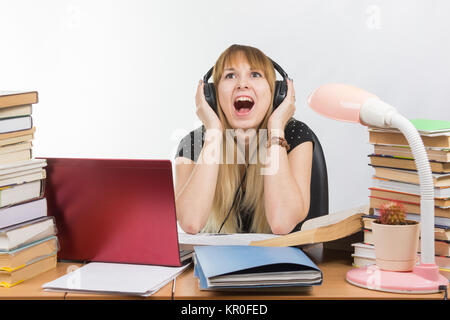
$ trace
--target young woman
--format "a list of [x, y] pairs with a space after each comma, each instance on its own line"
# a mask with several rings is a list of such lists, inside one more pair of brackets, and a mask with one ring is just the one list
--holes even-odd
[[311, 172], [313, 147], [311, 135], [307, 125], [293, 118], [295, 110], [295, 94], [292, 80], [287, 80], [288, 89], [286, 97], [277, 108], [273, 111], [273, 100], [276, 77], [274, 67], [270, 59], [258, 49], [249, 46], [233, 45], [221, 54], [214, 66], [213, 77], [216, 93], [217, 114], [205, 99], [204, 84], [200, 79], [196, 96], [196, 113], [203, 125], [184, 137], [180, 144], [175, 161], [175, 191], [177, 218], [180, 226], [185, 232], [194, 234], [200, 232], [222, 232], [226, 233], [247, 232], [286, 234], [292, 231], [296, 225], [305, 219], [309, 209]]

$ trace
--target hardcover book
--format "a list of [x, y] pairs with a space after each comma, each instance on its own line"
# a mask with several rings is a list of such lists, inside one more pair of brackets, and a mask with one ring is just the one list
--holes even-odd
[[21, 105], [33, 104], [38, 102], [38, 93], [35, 91], [0, 91], [0, 108], [4, 108]]
[[308, 220], [303, 224], [301, 230], [299, 231], [265, 240], [251, 242], [251, 245], [260, 246], [297, 246], [318, 243], [327, 242], [343, 238], [356, 233], [362, 230], [362, 216], [369, 213], [369, 206], [365, 205], [354, 208], [326, 215]]
[[56, 235], [57, 233], [54, 217], [48, 217], [44, 217], [24, 222], [23, 223], [10, 226], [0, 229], [0, 252], [5, 252], [13, 250], [23, 246], [50, 236]]

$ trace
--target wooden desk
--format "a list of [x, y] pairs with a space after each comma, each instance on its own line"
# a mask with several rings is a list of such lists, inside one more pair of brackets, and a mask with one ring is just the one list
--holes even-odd
[[142, 297], [134, 296], [116, 295], [98, 294], [78, 293], [68, 292], [65, 297], [66, 300], [172, 300], [173, 281], [170, 282], [154, 294], [146, 298]]
[[[266, 290], [262, 292], [236, 292], [202, 291], [198, 289], [197, 279], [193, 275], [193, 267], [191, 267], [177, 278], [175, 282], [170, 282], [156, 293], [147, 298], [128, 296], [57, 292], [45, 292], [40, 287], [45, 283], [65, 275], [70, 267], [75, 265], [80, 268], [81, 264], [65, 263], [59, 262], [56, 269], [51, 270], [16, 286], [11, 288], [0, 288], [0, 299], [31, 299], [36, 300], [43, 299], [60, 300], [64, 299], [71, 300], [119, 300], [130, 299], [169, 300], [174, 299], [195, 300], [208, 299], [235, 300], [310, 300], [331, 299], [335, 300], [366, 299], [443, 299], [444, 294], [440, 293], [424, 295], [417, 295], [397, 294], [381, 292], [360, 288], [347, 283], [345, 279], [346, 272], [352, 268], [350, 253], [341, 251], [329, 250], [322, 250], [321, 246], [314, 246], [306, 251], [323, 272], [323, 284], [315, 287], [308, 291], [271, 292]], [[175, 286], [174, 294], [172, 294], [173, 286]]]
[[323, 283], [319, 286], [314, 286], [311, 291], [300, 292], [244, 292], [208, 291], [202, 291], [198, 289], [198, 280], [193, 275], [193, 267], [186, 271], [176, 279], [174, 299], [185, 299], [189, 300], [202, 299], [218, 299], [223, 300], [234, 299], [247, 300], [245, 299], [258, 300], [319, 300], [330, 299], [334, 300], [367, 299], [443, 299], [444, 293], [416, 295], [408, 294], [398, 294], [376, 291], [360, 288], [350, 284], [345, 280], [345, 276], [348, 270], [352, 268], [351, 264], [352, 262], [351, 253], [342, 251], [330, 250], [322, 250], [322, 245], [317, 245], [305, 250], [323, 272]]

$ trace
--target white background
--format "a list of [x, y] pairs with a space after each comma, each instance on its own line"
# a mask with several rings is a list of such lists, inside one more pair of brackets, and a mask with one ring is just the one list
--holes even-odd
[[198, 81], [227, 47], [234, 43], [255, 46], [279, 63], [294, 80], [297, 100], [296, 118], [306, 123], [313, 129], [323, 145], [327, 161], [330, 187], [330, 208], [332, 212], [366, 203], [372, 170], [367, 164], [370, 147], [366, 128], [359, 125], [336, 122], [317, 115], [305, 104], [308, 94], [319, 85], [329, 82], [349, 83], [374, 93], [395, 107], [408, 118], [429, 118], [450, 120], [450, 1], [390, 1], [332, 0], [286, 1], [242, 1], [238, 0], [216, 1], [135, 1], [70, 1], [66, 0], [16, 1], [0, 0], [0, 90], [38, 90], [40, 101], [34, 108], [34, 122], [37, 128], [34, 144], [34, 156], [173, 159], [180, 138], [201, 124], [195, 114], [194, 97]]

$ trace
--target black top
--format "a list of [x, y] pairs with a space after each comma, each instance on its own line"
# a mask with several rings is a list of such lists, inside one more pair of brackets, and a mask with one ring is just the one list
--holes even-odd
[[[202, 125], [185, 136], [181, 141], [178, 147], [176, 157], [185, 157], [190, 159], [196, 163], [203, 146], [205, 129], [203, 125]], [[310, 128], [304, 123], [293, 118], [291, 118], [288, 122], [285, 128], [285, 138], [290, 147], [290, 148], [287, 152], [291, 152], [294, 148], [303, 143], [309, 141], [313, 142], [313, 140]], [[241, 230], [246, 233], [250, 232], [250, 228], [252, 220], [252, 214], [247, 212], [241, 212], [241, 217], [243, 225]], [[241, 197], [244, 198], [245, 190]]]
[[[205, 127], [202, 125], [185, 136], [181, 141], [178, 147], [176, 157], [185, 157], [190, 159], [195, 162], [197, 162], [200, 153], [203, 147], [204, 141]], [[310, 129], [306, 124], [298, 120], [291, 118], [287, 124], [284, 131], [285, 133], [285, 138], [287, 142], [290, 146], [290, 148], [287, 152], [291, 152], [295, 147], [305, 142], [309, 141], [313, 141], [311, 136]]]

